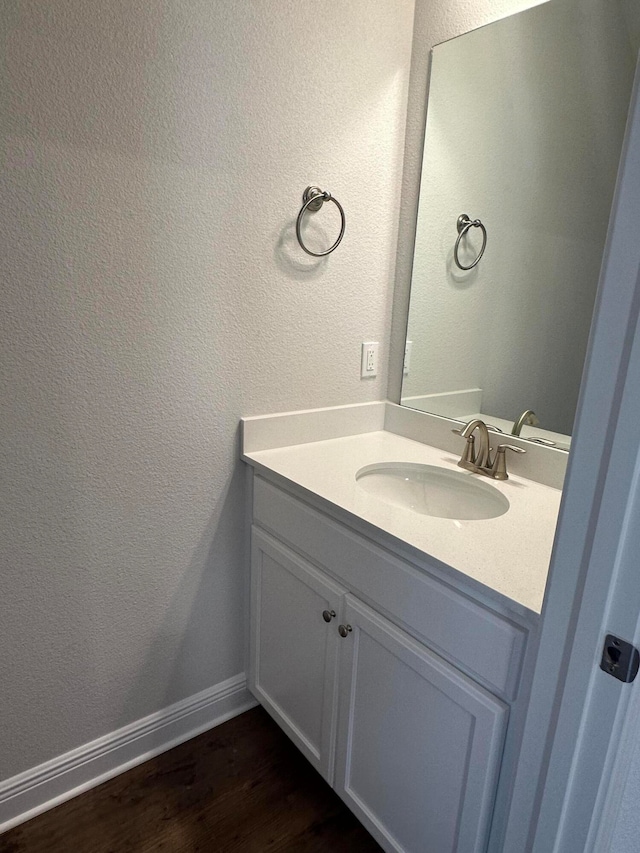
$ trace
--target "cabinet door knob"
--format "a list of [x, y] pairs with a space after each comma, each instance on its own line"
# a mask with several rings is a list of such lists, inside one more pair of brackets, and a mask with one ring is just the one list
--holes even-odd
[[346, 638], [351, 631], [353, 630], [351, 625], [340, 625], [338, 629], [338, 631], [341, 637]]
[[336, 612], [334, 610], [328, 611], [330, 610], [324, 610], [322, 614], [324, 621], [328, 623], [330, 622], [332, 618], [336, 616]]

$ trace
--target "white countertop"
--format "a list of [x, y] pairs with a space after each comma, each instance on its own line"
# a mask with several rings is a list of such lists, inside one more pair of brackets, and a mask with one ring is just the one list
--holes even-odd
[[457, 463], [459, 456], [386, 431], [377, 431], [273, 449], [245, 452], [243, 459], [259, 469], [273, 472], [407, 543], [427, 555], [463, 573], [486, 587], [536, 613], [541, 609], [561, 496], [560, 490], [513, 475], [506, 481], [485, 480], [509, 498], [510, 508], [504, 515], [491, 519], [464, 521], [431, 517], [389, 504], [363, 490], [356, 481], [356, 472], [365, 465], [383, 462], [410, 462], [437, 465], [460, 472]]

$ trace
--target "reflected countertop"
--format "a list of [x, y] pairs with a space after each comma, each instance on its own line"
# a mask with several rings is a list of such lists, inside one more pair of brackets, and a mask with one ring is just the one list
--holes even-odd
[[506, 481], [486, 480], [508, 498], [511, 507], [505, 514], [496, 518], [470, 521], [432, 517], [392, 505], [365, 491], [356, 481], [356, 472], [364, 466], [382, 462], [409, 462], [441, 466], [459, 472], [458, 457], [449, 452], [385, 431], [372, 432], [272, 449], [244, 453], [242, 458], [260, 472], [271, 472], [407, 544], [447, 567], [451, 567], [485, 587], [537, 614], [541, 610], [561, 496], [560, 490], [513, 475]]

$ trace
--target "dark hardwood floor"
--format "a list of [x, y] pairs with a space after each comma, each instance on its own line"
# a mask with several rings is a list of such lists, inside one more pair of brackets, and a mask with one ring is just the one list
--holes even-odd
[[186, 853], [300, 853], [382, 853], [377, 844], [262, 709], [256, 708], [0, 836], [0, 853], [146, 853], [182, 851]]

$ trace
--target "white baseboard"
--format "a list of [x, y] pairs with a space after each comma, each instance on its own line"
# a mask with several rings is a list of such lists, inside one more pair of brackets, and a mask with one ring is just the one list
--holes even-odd
[[246, 689], [246, 677], [242, 673], [177, 703], [0, 783], [0, 834], [5, 831], [205, 731], [214, 727], [255, 706], [257, 702]]

